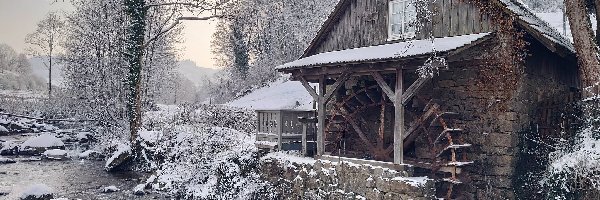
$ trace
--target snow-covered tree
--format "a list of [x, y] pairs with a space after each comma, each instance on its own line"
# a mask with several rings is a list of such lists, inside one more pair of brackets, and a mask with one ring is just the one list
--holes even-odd
[[5, 44], [0, 44], [0, 89], [15, 90], [36, 90], [40, 89], [43, 85], [43, 81], [32, 74], [32, 70], [29, 62], [24, 54], [17, 53], [14, 49], [9, 46]]
[[[68, 99], [63, 102], [68, 103], [70, 109], [76, 111], [78, 118], [87, 119], [96, 119], [106, 130], [106, 137], [104, 141], [109, 141], [113, 138], [123, 141], [130, 137], [127, 133], [128, 119], [127, 101], [130, 95], [127, 84], [128, 64], [124, 55], [125, 49], [127, 18], [122, 6], [123, 0], [102, 0], [98, 1], [86, 0], [77, 0], [73, 2], [75, 10], [67, 18], [68, 31], [64, 45], [65, 51], [65, 75]], [[143, 72], [140, 79], [140, 102], [147, 107], [151, 106], [160, 95], [159, 94], [173, 89], [173, 77], [166, 75], [176, 67], [176, 50], [174, 46], [180, 29], [175, 27], [167, 33], [163, 33], [144, 48], [144, 55], [141, 59]], [[148, 25], [146, 37], [151, 37], [163, 30], [165, 25], [170, 19], [168, 10], [155, 9], [148, 12], [146, 21]]]
[[62, 19], [55, 13], [49, 13], [46, 18], [42, 20], [37, 24], [37, 28], [35, 32], [30, 34], [26, 36], [26, 41], [30, 46], [29, 50], [32, 55], [39, 56], [45, 58], [44, 65], [49, 69], [48, 76], [48, 96], [51, 97], [52, 91], [52, 73], [53, 57], [56, 53], [57, 46], [63, 34], [62, 34], [64, 23]]
[[[270, 1], [260, 0], [239, 0], [227, 7], [227, 12], [224, 13], [227, 17], [220, 20], [217, 26], [217, 30], [213, 37], [213, 49], [217, 66], [224, 69], [223, 73], [212, 86], [210, 94], [212, 99], [221, 102], [227, 101], [244, 94], [251, 90], [277, 78], [279, 74], [273, 69], [278, 65], [295, 60], [302, 55], [303, 51], [310, 42], [337, 1], [333, 0], [274, 0]], [[247, 56], [249, 62], [245, 62]]]

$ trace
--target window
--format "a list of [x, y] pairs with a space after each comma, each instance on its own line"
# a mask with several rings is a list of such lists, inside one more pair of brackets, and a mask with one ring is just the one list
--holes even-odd
[[412, 4], [413, 0], [391, 0], [389, 3], [389, 13], [388, 20], [389, 24], [388, 29], [388, 40], [409, 39], [415, 37], [415, 28], [412, 22], [416, 21], [416, 9], [413, 3]]

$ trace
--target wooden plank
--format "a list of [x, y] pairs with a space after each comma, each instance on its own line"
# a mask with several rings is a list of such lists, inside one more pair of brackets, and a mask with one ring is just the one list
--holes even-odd
[[443, 17], [442, 10], [444, 9], [442, 0], [438, 0], [433, 3], [434, 14], [433, 12], [433, 16], [434, 15], [432, 20], [433, 32], [433, 36], [436, 37], [442, 37], [442, 21]]
[[483, 32], [480, 30], [482, 29], [481, 14], [480, 9], [475, 6], [472, 5], [473, 9], [471, 15], [473, 19], [473, 33], [479, 33]]
[[459, 22], [459, 34], [461, 35], [465, 35], [470, 33], [469, 21], [468, 16], [469, 8], [468, 10], [468, 5], [464, 2], [460, 2], [459, 7], [459, 16], [460, 14]]
[[336, 81], [332, 86], [332, 90], [328, 91], [328, 93], [324, 95], [324, 101], [325, 103], [329, 102], [333, 95], [339, 88], [342, 84], [346, 82], [350, 76], [350, 74], [347, 69], [342, 74]]
[[440, 24], [441, 28], [441, 37], [444, 37], [449, 36], [450, 28], [450, 15], [451, 6], [450, 1], [452, 0], [442, 0], [442, 7], [441, 12], [442, 16], [442, 20]]
[[450, 24], [451, 22], [450, 35], [451, 36], [455, 36], [459, 34], [459, 11], [458, 6], [460, 2], [458, 1], [460, 0], [452, 0], [451, 7]]
[[482, 14], [481, 17], [481, 32], [490, 32], [490, 25], [489, 16], [486, 14]]
[[403, 94], [401, 100], [401, 104], [405, 106], [408, 101], [408, 100], [418, 93], [418, 92], [427, 82], [427, 81], [431, 80], [431, 77], [419, 77]]
[[[401, 103], [401, 101], [394, 101], [395, 114], [394, 131], [394, 144], [393, 142], [394, 150], [394, 164], [403, 164], [403, 145], [404, 123], [404, 107]], [[396, 80], [396, 86], [395, 95], [394, 99], [401, 99], [403, 94], [403, 71], [400, 67], [397, 71]]]
[[320, 102], [321, 101], [320, 97], [316, 92], [310, 85], [306, 79], [305, 80], [304, 76], [299, 76], [299, 80], [305, 88], [313, 98], [316, 102]]
[[371, 72], [371, 74], [376, 81], [377, 83], [383, 91], [389, 97], [390, 101], [395, 102], [396, 99], [395, 96], [394, 90], [391, 89], [385, 81], [383, 77], [377, 72]]

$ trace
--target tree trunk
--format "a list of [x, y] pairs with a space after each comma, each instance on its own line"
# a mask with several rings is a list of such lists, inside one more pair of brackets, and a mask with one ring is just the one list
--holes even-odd
[[591, 22], [586, 11], [586, 5], [584, 0], [567, 0], [565, 2], [566, 12], [568, 16], [574, 41], [574, 45], [577, 52], [578, 61], [580, 66], [579, 71], [582, 84], [582, 87], [586, 87], [591, 86], [599, 81], [600, 77], [600, 62], [597, 57], [598, 51], [598, 47], [595, 42]]
[[[129, 17], [130, 22], [127, 29], [126, 51], [125, 56], [129, 65], [129, 71], [127, 79], [130, 94], [128, 100], [127, 107], [129, 114], [130, 141], [132, 145], [136, 145], [138, 135], [138, 131], [141, 125], [141, 71], [144, 52], [144, 43], [146, 28], [146, 17], [145, 0], [124, 0], [125, 10]], [[138, 148], [134, 147], [132, 149], [136, 150]]]
[[[600, 0], [595, 0], [596, 22], [597, 26], [600, 25]], [[600, 46], [600, 29], [597, 28], [596, 33], [596, 42], [597, 46]]]
[[49, 71], [48, 78], [49, 76], [48, 91], [48, 96], [49, 100], [51, 98], [52, 88], [52, 73], [51, 75], [52, 71], [52, 48], [50, 49], [49, 60]]

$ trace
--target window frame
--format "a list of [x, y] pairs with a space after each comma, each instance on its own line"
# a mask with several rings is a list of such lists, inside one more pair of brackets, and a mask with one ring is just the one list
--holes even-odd
[[[413, 39], [416, 35], [416, 30], [414, 27], [412, 31], [406, 31], [410, 29], [409, 27], [412, 20], [416, 19], [417, 16], [416, 9], [413, 4], [414, 0], [389, 0], [388, 3], [388, 19], [387, 23], [388, 29], [388, 41], [407, 39]], [[399, 25], [400, 33], [394, 33], [393, 29], [395, 25]], [[402, 6], [397, 14], [394, 10], [395, 6]], [[395, 22], [394, 17], [400, 14], [399, 18], [400, 22]], [[407, 16], [407, 13], [413, 13], [413, 16]], [[409, 10], [411, 5], [413, 10]]]

